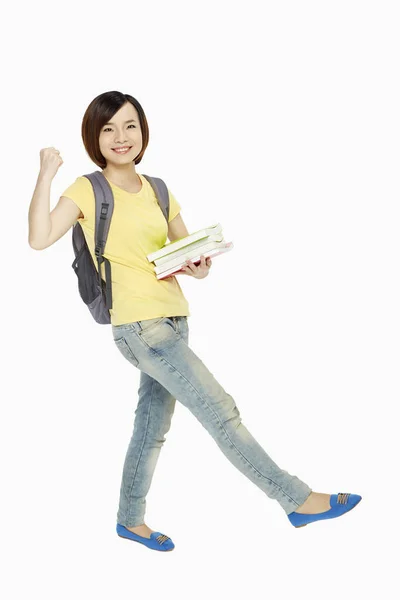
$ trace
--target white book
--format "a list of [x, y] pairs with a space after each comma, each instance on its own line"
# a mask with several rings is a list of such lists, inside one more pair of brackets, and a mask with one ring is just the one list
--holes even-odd
[[192, 243], [182, 248], [153, 261], [156, 266], [162, 265], [168, 262], [173, 259], [177, 258], [180, 256], [186, 256], [187, 253], [192, 251], [202, 246], [206, 243], [213, 242], [220, 242], [224, 241], [223, 234], [214, 234], [200, 240]]
[[164, 272], [164, 271], [176, 266], [180, 266], [185, 263], [185, 261], [189, 259], [192, 260], [193, 257], [200, 256], [206, 252], [226, 245], [226, 242], [222, 241], [214, 241], [208, 242], [208, 238], [200, 245], [193, 249], [189, 247], [184, 249], [187, 251], [175, 258], [174, 255], [168, 255], [172, 257], [168, 261], [161, 265], [155, 266], [155, 273], [158, 274]]
[[192, 243], [205, 238], [210, 235], [217, 234], [222, 232], [222, 228], [220, 224], [214, 225], [200, 230], [173, 242], [171, 242], [165, 245], [160, 249], [147, 255], [148, 262], [152, 262], [157, 259], [167, 255]]
[[[203, 254], [205, 258], [209, 257], [213, 257], [226, 252], [230, 251], [233, 247], [233, 242], [225, 242], [216, 248], [203, 252], [199, 252], [197, 256], [196, 256], [191, 259], [193, 263], [197, 265], [200, 264], [201, 256]], [[165, 271], [156, 275], [156, 279], [162, 279], [179, 272], [185, 261], [182, 261], [180, 264]]]

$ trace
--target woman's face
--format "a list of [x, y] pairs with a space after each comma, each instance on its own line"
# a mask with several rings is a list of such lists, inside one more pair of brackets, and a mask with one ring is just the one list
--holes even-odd
[[[108, 164], [122, 165], [132, 163], [142, 149], [142, 136], [138, 114], [136, 109], [129, 101], [114, 114], [109, 123], [105, 124], [101, 129], [99, 137], [99, 144], [101, 152]], [[118, 153], [115, 149], [126, 147], [122, 153]], [[125, 152], [127, 146], [131, 148]]]

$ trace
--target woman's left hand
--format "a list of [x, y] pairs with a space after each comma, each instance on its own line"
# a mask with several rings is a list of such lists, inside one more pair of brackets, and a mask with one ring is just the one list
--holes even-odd
[[209, 274], [209, 270], [212, 264], [211, 258], [208, 257], [207, 259], [201, 254], [200, 260], [200, 264], [196, 266], [191, 260], [187, 260], [185, 265], [182, 266], [180, 271], [174, 274], [180, 273], [190, 275], [198, 279], [204, 278]]

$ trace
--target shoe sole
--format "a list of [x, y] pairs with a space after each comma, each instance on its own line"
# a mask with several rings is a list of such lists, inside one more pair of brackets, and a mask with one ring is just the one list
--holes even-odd
[[[134, 540], [134, 539], [119, 535], [120, 534], [116, 534], [122, 539], [125, 539], [131, 541], [133, 541], [142, 545], [152, 550], [154, 550], [154, 548], [150, 548], [143, 543], [138, 541], [139, 540]], [[161, 552], [167, 552], [172, 551], [176, 548], [175, 547], [168, 550], [161, 550]]]
[[[343, 515], [348, 513], [352, 510], [357, 506], [359, 502], [358, 502], [347, 511], [341, 515], [338, 516], [343, 516]], [[294, 527], [297, 528], [303, 527], [312, 523], [307, 523], [302, 525], [296, 526]], [[313, 521], [313, 523], [317, 522], [318, 521], [327, 520], [331, 520], [329, 519], [318, 519], [317, 521]], [[336, 517], [335, 517], [333, 518], [338, 518]]]

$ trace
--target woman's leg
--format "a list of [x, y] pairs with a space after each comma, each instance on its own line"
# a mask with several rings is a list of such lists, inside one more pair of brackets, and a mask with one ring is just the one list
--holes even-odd
[[234, 399], [226, 392], [199, 358], [188, 346], [188, 326], [186, 317], [165, 317], [113, 327], [114, 339], [126, 359], [155, 379], [179, 401], [191, 411], [210, 434], [229, 461], [272, 499], [276, 499], [287, 515], [292, 512], [304, 503], [312, 491], [308, 485], [295, 476], [280, 468], [257, 442], [244, 425]]
[[120, 493], [119, 509], [117, 516], [117, 522], [126, 527], [135, 527], [143, 524], [146, 507], [146, 496], [149, 490], [162, 445], [165, 441], [165, 435], [169, 431], [176, 401], [174, 397], [157, 381], [145, 373], [141, 372], [137, 407], [135, 411], [134, 430], [128, 448], [124, 464]]

